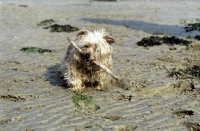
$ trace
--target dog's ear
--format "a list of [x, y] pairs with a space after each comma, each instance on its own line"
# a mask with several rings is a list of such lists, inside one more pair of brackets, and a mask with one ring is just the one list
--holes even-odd
[[107, 35], [103, 37], [107, 42], [108, 43], [111, 45], [111, 44], [115, 43], [115, 40], [109, 35]]
[[86, 30], [81, 30], [81, 32], [80, 30], [76, 36], [77, 37], [85, 35], [89, 34], [88, 33], [88, 31]]

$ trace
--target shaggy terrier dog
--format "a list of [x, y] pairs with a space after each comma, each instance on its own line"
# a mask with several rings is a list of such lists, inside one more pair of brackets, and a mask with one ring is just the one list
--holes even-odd
[[115, 42], [114, 40], [105, 30], [101, 29], [102, 30], [97, 30], [93, 32], [87, 31], [88, 30], [83, 30], [78, 33], [73, 40], [68, 39], [71, 44], [68, 47], [61, 62], [61, 69], [64, 76], [64, 80], [66, 80], [68, 85], [72, 90], [76, 92], [80, 92], [84, 91], [85, 86], [89, 85], [97, 90], [101, 90], [104, 86], [104, 83], [106, 79], [107, 75], [107, 73], [117, 79], [117, 78], [111, 71], [113, 66], [112, 59], [112, 49], [111, 45]]

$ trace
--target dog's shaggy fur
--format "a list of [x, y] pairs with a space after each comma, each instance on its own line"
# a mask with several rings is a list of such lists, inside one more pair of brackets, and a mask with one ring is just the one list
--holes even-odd
[[97, 60], [108, 68], [112, 70], [112, 49], [111, 44], [115, 42], [114, 40], [105, 30], [101, 29], [102, 30], [97, 30], [93, 32], [90, 32], [86, 30], [83, 30], [78, 33], [73, 41], [84, 53], [84, 54], [80, 53], [71, 43], [68, 47], [61, 62], [61, 69], [64, 76], [64, 79], [68, 81], [67, 82], [68, 86], [74, 91], [76, 91], [80, 92], [84, 91], [85, 86], [89, 84], [93, 87], [98, 90], [100, 90], [104, 87], [104, 83], [106, 79], [107, 75], [107, 73], [101, 68], [97, 65], [92, 62], [92, 61]]

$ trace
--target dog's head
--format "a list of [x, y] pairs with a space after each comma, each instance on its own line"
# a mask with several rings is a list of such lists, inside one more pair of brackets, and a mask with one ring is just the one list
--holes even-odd
[[97, 60], [101, 61], [101, 59], [105, 59], [105, 57], [109, 57], [112, 53], [111, 43], [112, 44], [116, 42], [114, 40], [105, 30], [101, 29], [102, 30], [97, 30], [93, 32], [90, 32], [86, 30], [83, 30], [78, 33], [75, 38], [74, 41], [76, 44], [84, 53], [79, 53], [81, 52], [76, 51], [76, 55], [75, 56], [80, 58], [77, 58], [78, 62], [79, 61], [81, 60], [83, 63], [83, 61], [88, 64], [93, 60]]

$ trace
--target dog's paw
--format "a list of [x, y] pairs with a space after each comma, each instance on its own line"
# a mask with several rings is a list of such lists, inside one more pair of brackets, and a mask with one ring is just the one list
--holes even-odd
[[99, 86], [99, 85], [94, 88], [96, 91], [103, 91], [104, 89], [104, 87], [103, 86]]
[[77, 93], [82, 93], [86, 90], [85, 89], [84, 87], [78, 88], [72, 87], [74, 88], [69, 88], [70, 91]]

